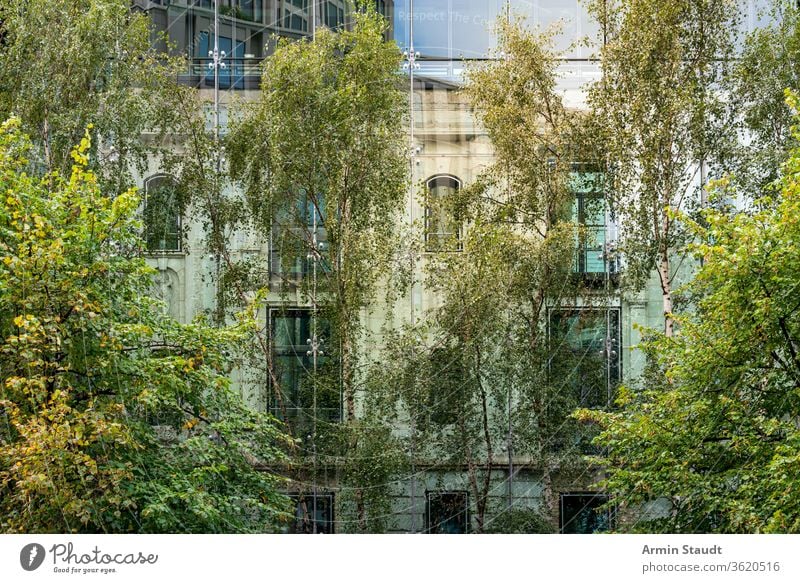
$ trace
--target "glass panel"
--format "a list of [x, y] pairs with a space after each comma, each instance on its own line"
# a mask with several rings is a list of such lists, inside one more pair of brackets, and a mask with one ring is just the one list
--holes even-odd
[[585, 227], [585, 238], [577, 242], [577, 254], [575, 270], [580, 273], [604, 273], [607, 269], [607, 260], [604, 255], [606, 240], [606, 207], [604, 195], [604, 174], [600, 172], [575, 170], [571, 173], [569, 185], [570, 189], [575, 195], [572, 210], [572, 220]]
[[[442, 59], [485, 58], [496, 44], [492, 28], [497, 19], [507, 17], [506, 0], [488, 0], [481, 2], [470, 0], [415, 0], [413, 4], [414, 46], [423, 56]], [[591, 22], [584, 4], [574, 0], [511, 0], [509, 15], [521, 15], [534, 28], [544, 29], [552, 25], [560, 25], [560, 31], [555, 40], [555, 49], [566, 50], [582, 36], [596, 34], [597, 26]], [[394, 20], [395, 38], [401, 47], [408, 48], [411, 19], [409, 0], [399, 0], [395, 5]], [[577, 56], [574, 51], [566, 56]]]
[[323, 23], [328, 27], [335, 30], [343, 26], [345, 22], [345, 4], [344, 0], [329, 0], [324, 3], [324, 12]]
[[309, 11], [308, 0], [282, 0], [283, 26], [288, 29], [294, 32], [307, 32], [309, 29], [310, 15]]
[[460, 231], [460, 226], [458, 222], [452, 215], [447, 206], [447, 200], [453, 196], [460, 187], [460, 183], [452, 177], [438, 177], [428, 181], [428, 195], [426, 207], [426, 233], [426, 250], [430, 252], [443, 251], [456, 251], [461, 250]]
[[430, 534], [464, 534], [468, 532], [468, 492], [458, 491], [456, 492], [427, 492], [426, 532]]
[[561, 532], [565, 534], [589, 534], [608, 531], [610, 527], [611, 516], [609, 511], [598, 511], [597, 509], [608, 501], [608, 496], [601, 494], [587, 493], [589, 494], [561, 494]]
[[261, 0], [238, 0], [238, 10], [235, 11], [235, 15], [237, 18], [249, 20], [255, 20], [255, 5], [258, 4], [260, 5]]
[[[313, 356], [309, 354], [310, 349], [309, 340], [312, 335], [312, 313], [308, 310], [291, 309], [283, 311], [275, 309], [271, 314], [271, 324], [274, 368], [277, 379], [280, 386], [284, 410], [281, 409], [273, 395], [272, 412], [280, 418], [285, 412], [297, 435], [308, 436], [314, 423], [315, 416], [318, 424], [338, 422], [340, 413], [340, 397], [338, 384], [324, 381], [325, 373], [330, 371], [333, 364], [328, 356], [319, 355], [317, 359], [317, 371], [322, 377], [315, 387], [313, 379]], [[326, 320], [320, 318], [317, 322], [317, 336], [322, 343], [323, 353], [326, 342], [330, 342], [330, 326]], [[316, 390], [316, 412], [313, 410]]]
[[[541, 30], [556, 26], [559, 33], [554, 40], [554, 48], [559, 51], [566, 51], [578, 39], [577, 28], [577, 23], [579, 12], [579, 6], [577, 0], [537, 0], [535, 3], [536, 23]], [[574, 51], [564, 56], [574, 57]], [[580, 11], [586, 11], [585, 6], [580, 6]]]
[[298, 347], [302, 347], [301, 353], [305, 353], [307, 344], [310, 337], [310, 313], [303, 311], [292, 311], [283, 313], [278, 312], [273, 318], [273, 341], [275, 346], [286, 349], [291, 349], [295, 352]]
[[292, 534], [333, 534], [334, 530], [333, 511], [333, 494], [328, 493], [324, 494], [302, 494], [291, 497], [295, 500], [295, 519], [291, 529]]
[[316, 213], [317, 236], [317, 245], [316, 250], [319, 254], [317, 265], [320, 274], [330, 271], [330, 249], [327, 238], [327, 231], [324, 226], [326, 208], [324, 195], [318, 194], [315, 201], [302, 191], [292, 206], [279, 209], [273, 226], [270, 263], [271, 275], [285, 282], [298, 282], [312, 273], [314, 266], [313, 251], [314, 220]]
[[[489, 29], [503, 5], [502, 0], [488, 0], [484, 2], [474, 2], [470, 0], [415, 0], [413, 18], [414, 30], [414, 48], [424, 56], [446, 58], [471, 58], [487, 56], [489, 48], [494, 45], [493, 36]], [[408, 0], [396, 3], [395, 20], [395, 38], [401, 46], [406, 47], [409, 43], [409, 30], [411, 21], [410, 6]]]
[[275, 356], [275, 363], [276, 375], [280, 383], [284, 401], [284, 406], [288, 409], [302, 408], [301, 396], [301, 384], [302, 380], [308, 372], [309, 363], [307, 358], [296, 356]]
[[591, 227], [587, 229], [587, 239], [582, 247], [580, 251], [583, 260], [582, 265], [579, 257], [580, 271], [584, 273], [604, 273], [607, 268], [604, 258], [605, 231], [605, 227]]

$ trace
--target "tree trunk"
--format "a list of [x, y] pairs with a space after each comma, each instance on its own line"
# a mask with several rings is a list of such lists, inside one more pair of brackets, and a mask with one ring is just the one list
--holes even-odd
[[476, 368], [475, 372], [481, 400], [481, 416], [483, 428], [484, 440], [484, 445], [486, 449], [486, 464], [485, 473], [482, 485], [482, 489], [476, 500], [476, 507], [477, 513], [476, 520], [480, 532], [484, 531], [485, 518], [488, 496], [491, 485], [491, 476], [493, 461], [493, 447], [490, 430], [487, 393], [481, 381], [480, 376], [482, 368], [482, 361], [480, 348], [476, 348]]
[[670, 275], [670, 263], [668, 254], [668, 250], [665, 245], [660, 254], [658, 267], [658, 271], [662, 293], [664, 320], [664, 332], [667, 337], [673, 337], [674, 323], [672, 315], [672, 299]]
[[546, 518], [557, 522], [558, 515], [554, 492], [552, 476], [547, 461], [546, 456], [542, 456], [542, 478], [541, 482], [542, 488], [542, 495], [543, 513]]

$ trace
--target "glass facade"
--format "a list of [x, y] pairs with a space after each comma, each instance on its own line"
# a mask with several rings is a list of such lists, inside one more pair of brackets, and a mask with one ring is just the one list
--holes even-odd
[[[390, 20], [390, 36], [402, 51], [412, 47], [420, 54], [415, 67], [404, 67], [409, 110], [408, 139], [412, 155], [410, 181], [414, 186], [404, 211], [409, 222], [424, 225], [425, 251], [461, 251], [467, 228], [448, 213], [444, 201], [459, 189], [469, 187], [494, 160], [493, 146], [459, 91], [466, 66], [497, 57], [492, 26], [499, 19], [522, 15], [534, 29], [558, 28], [553, 45], [562, 55], [558, 86], [569, 108], [583, 107], [583, 88], [600, 77], [596, 56], [603, 34], [580, 0], [379, 0], [375, 3]], [[306, 439], [315, 417], [319, 431], [342, 416], [340, 386], [312, 373], [310, 309], [290, 304], [299, 301], [300, 293], [288, 299], [313, 269], [309, 254], [316, 211], [318, 241], [325, 242], [324, 207], [315, 210], [306, 196], [299, 196], [297, 208], [289, 209], [275, 221], [269, 248], [272, 288], [285, 294], [268, 313], [278, 392], [271, 382], [269, 409], [295, 427], [294, 433]], [[347, 0], [219, 0], [219, 41], [226, 66], [219, 74], [224, 129], [228, 100], [259, 87], [261, 61], [274, 50], [274, 35], [290, 38], [308, 37], [318, 27], [337, 29], [349, 26]], [[621, 341], [635, 343], [628, 324], [633, 308], [583, 305], [577, 300], [574, 307], [552, 308], [546, 317], [551, 351], [550, 379], [558, 379], [576, 407], [606, 408], [622, 375]], [[584, 226], [586, 237], [578, 240], [575, 273], [604, 278], [618, 269], [606, 252], [613, 241], [613, 216], [604, 199], [604, 175], [589, 168], [575, 167], [570, 185], [574, 198], [569, 210], [570, 219]], [[156, 13], [175, 48], [191, 59], [183, 81], [206, 91], [215, 85], [208, 52], [213, 48], [213, 0], [175, 0], [157, 3], [135, 0]], [[447, 489], [429, 481], [430, 491], [415, 493], [416, 527], [431, 533], [464, 533], [470, 530], [470, 498], [462, 483], [448, 482]], [[591, 533], [609, 529], [610, 514], [594, 511], [607, 500], [603, 495], [579, 492], [586, 484], [571, 484], [579, 493], [563, 493], [560, 502], [560, 528], [565, 533]], [[180, 250], [180, 205], [158, 203], [146, 207], [146, 219], [153, 215], [146, 239], [152, 251]], [[294, 532], [333, 532], [333, 494], [296, 496]], [[741, 0], [745, 6], [744, 29], [750, 30], [768, 21], [760, 12], [767, 0]], [[431, 398], [430, 421], [444, 425], [453, 423], [440, 399]], [[411, 309], [421, 314], [430, 304], [419, 289], [411, 295]], [[321, 357], [317, 368], [323, 371], [332, 364]], [[317, 269], [325, 269], [324, 251]], [[162, 192], [153, 185], [153, 197]], [[447, 382], [456, 386], [456, 375]]]
[[499, 18], [521, 17], [534, 27], [540, 30], [556, 27], [560, 29], [555, 48], [569, 52], [569, 56], [578, 58], [590, 55], [586, 47], [572, 47], [575, 42], [585, 37], [595, 39], [600, 29], [589, 16], [583, 4], [577, 0], [482, 0], [398, 0], [395, 7], [394, 18], [395, 38], [400, 46], [407, 46], [411, 43], [410, 34], [413, 25], [414, 47], [423, 57], [439, 59], [481, 59], [490, 57], [495, 44], [492, 27]]
[[[555, 30], [554, 47], [564, 57], [563, 78], [564, 89], [576, 88], [597, 76], [598, 70], [593, 58], [602, 42], [602, 32], [598, 23], [589, 13], [583, 0], [376, 0], [375, 5], [390, 20], [392, 36], [402, 50], [412, 46], [420, 55], [420, 76], [460, 79], [466, 62], [494, 57], [495, 39], [492, 26], [501, 18], [523, 17], [534, 30]], [[347, 26], [350, 3], [346, 0], [217, 0], [220, 14], [220, 49], [226, 52], [229, 70], [225, 89], [244, 89], [257, 87], [258, 81], [258, 63], [271, 51], [272, 35], [295, 37], [310, 35], [315, 27], [341, 28]], [[134, 0], [134, 4], [150, 10], [156, 23], [166, 31], [172, 44], [193, 59], [192, 68], [186, 82], [207, 85], [208, 49], [202, 38], [213, 33], [213, 0], [173, 0], [169, 2]], [[742, 29], [752, 30], [769, 22], [768, 0], [740, 0], [743, 10]]]

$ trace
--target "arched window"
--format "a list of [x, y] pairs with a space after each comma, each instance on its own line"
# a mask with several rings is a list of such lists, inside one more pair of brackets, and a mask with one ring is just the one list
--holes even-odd
[[461, 187], [461, 182], [457, 178], [447, 175], [441, 175], [430, 178], [427, 182], [427, 191], [425, 209], [425, 246], [427, 252], [454, 251], [462, 251], [461, 224], [448, 207], [447, 202]]
[[148, 178], [145, 182], [145, 191], [144, 220], [146, 249], [150, 252], [176, 252], [181, 250], [182, 234], [182, 219], [183, 201], [177, 183], [172, 177], [165, 175], [159, 175]]

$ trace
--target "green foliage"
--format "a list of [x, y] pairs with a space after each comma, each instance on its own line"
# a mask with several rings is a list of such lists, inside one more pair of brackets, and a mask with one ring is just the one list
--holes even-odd
[[38, 179], [29, 174], [32, 145], [21, 132], [19, 119], [10, 119], [0, 130], [0, 187], [4, 198], [0, 213], [0, 425], [0, 527], [5, 532], [247, 532], [273, 529], [286, 508], [286, 498], [277, 493], [280, 482], [273, 474], [256, 468], [282, 462], [281, 448], [287, 440], [269, 417], [249, 411], [231, 391], [224, 373], [228, 364], [225, 355], [253, 322], [246, 316], [233, 328], [212, 329], [200, 321], [184, 326], [170, 320], [158, 303], [149, 298], [152, 271], [140, 256], [142, 243], [135, 215], [140, 199], [130, 190], [112, 199], [104, 196], [87, 161], [92, 146], [88, 134], [71, 154], [74, 165], [68, 179], [55, 172]]
[[784, 98], [784, 88], [797, 86], [798, 68], [800, 52], [800, 13], [796, 2], [775, 0], [768, 14], [771, 18], [770, 23], [751, 32], [745, 38], [741, 56], [727, 80], [726, 88], [730, 96], [730, 108], [749, 136], [747, 142], [739, 144], [728, 164], [734, 172], [733, 179], [741, 185], [741, 191], [756, 199], [763, 195], [764, 189], [778, 177], [783, 163], [791, 149], [798, 146], [791, 131], [793, 115]]
[[[403, 128], [404, 102], [399, 71], [401, 54], [394, 43], [385, 40], [388, 23], [365, 2], [364, 9], [353, 13], [352, 29], [335, 32], [325, 29], [318, 30], [314, 41], [280, 39], [273, 55], [264, 61], [260, 98], [245, 108], [230, 135], [227, 146], [233, 179], [243, 187], [249, 224], [259, 236], [273, 241], [277, 259], [270, 270], [280, 275], [278, 290], [284, 299], [313, 307], [313, 328], [325, 323], [324, 350], [327, 362], [304, 386], [316, 390], [317, 397], [341, 395], [345, 420], [331, 429], [325, 419], [309, 428], [317, 452], [349, 458], [369, 455], [375, 445], [367, 440], [384, 433], [370, 423], [362, 427], [355, 396], [361, 381], [357, 372], [363, 349], [362, 311], [375, 305], [379, 281], [389, 273], [399, 213], [406, 190], [407, 155]], [[374, 475], [350, 468], [343, 475], [345, 489], [353, 489], [356, 530], [373, 529], [372, 517], [383, 514], [383, 503], [378, 501]], [[270, 372], [275, 401], [284, 399], [274, 365]]]
[[725, 149], [732, 134], [726, 130], [726, 110], [719, 86], [732, 60], [734, 44], [731, 31], [736, 30], [738, 10], [733, 0], [620, 0], [616, 1], [594, 0], [589, 7], [602, 26], [607, 41], [601, 50], [602, 78], [591, 87], [588, 100], [599, 131], [596, 137], [606, 150], [613, 181], [610, 191], [622, 230], [621, 248], [626, 258], [625, 279], [632, 288], [640, 290], [655, 269], [659, 277], [663, 298], [666, 333], [672, 333], [672, 290], [677, 271], [673, 264], [673, 254], [679, 253], [686, 241], [687, 233], [672, 211], [686, 211], [701, 200], [700, 192], [696, 190], [697, 175]]
[[[229, 141], [232, 175], [243, 185], [256, 232], [264, 236], [274, 235], [284, 252], [283, 262], [305, 261], [307, 256], [319, 256], [315, 300], [332, 326], [329, 346], [336, 347], [341, 339], [352, 350], [359, 309], [372, 302], [378, 277], [385, 274], [400, 202], [405, 192], [405, 152], [402, 127], [403, 102], [398, 73], [400, 55], [395, 46], [382, 38], [387, 26], [385, 20], [372, 10], [354, 14], [353, 30], [336, 33], [322, 29], [314, 42], [282, 39], [274, 55], [263, 63], [262, 98], [244, 112]], [[310, 294], [310, 268], [296, 281], [308, 298]], [[313, 239], [314, 215], [319, 228], [317, 244]]]
[[507, 509], [504, 511], [499, 509], [498, 516], [492, 519], [486, 532], [490, 534], [554, 534], [556, 531], [553, 526], [551, 521], [537, 510], [533, 509], [516, 509], [508, 511]]
[[[691, 248], [704, 262], [688, 289], [697, 299], [695, 309], [679, 316], [679, 333], [673, 338], [654, 336], [645, 348], [657, 365], [644, 380], [644, 389], [623, 391], [618, 412], [608, 413], [582, 411], [581, 418], [598, 422], [605, 428], [597, 443], [609, 448], [603, 462], [608, 468], [606, 486], [620, 504], [634, 509], [659, 499], [669, 505], [667, 512], [641, 519], [629, 528], [657, 532], [797, 532], [800, 528], [800, 499], [797, 494], [800, 399], [800, 364], [797, 349], [800, 340], [799, 249], [796, 243], [800, 233], [800, 151], [795, 149], [786, 163], [774, 199], [759, 199], [754, 213], [713, 210], [704, 214], [708, 225], [691, 224], [698, 242]], [[731, 182], [726, 179], [714, 184], [717, 196], [730, 196]]]
[[[349, 437], [355, 434], [354, 447], [346, 443], [347, 456], [344, 461], [341, 474], [341, 482], [344, 486], [340, 491], [340, 507], [345, 509], [342, 530], [346, 532], [358, 532], [381, 533], [387, 532], [393, 514], [392, 503], [393, 485], [398, 482], [403, 471], [408, 469], [405, 452], [399, 439], [392, 435], [391, 426], [372, 415], [364, 415], [365, 419], [361, 419], [350, 428], [346, 435]], [[365, 509], [362, 517], [358, 510], [359, 504]]]
[[[406, 447], [411, 457], [466, 467], [476, 532], [486, 531], [492, 482], [491, 468], [507, 455], [500, 452], [508, 446], [508, 426], [513, 427], [513, 452], [544, 468], [545, 521], [556, 516], [555, 493], [550, 473], [583, 464], [579, 449], [574, 446], [581, 429], [568, 415], [578, 404], [574, 390], [552, 374], [549, 365], [553, 352], [547, 333], [548, 306], [575, 305], [586, 283], [574, 270], [577, 243], [586, 236], [578, 225], [563, 218], [573, 199], [570, 182], [575, 162], [594, 162], [593, 154], [573, 145], [586, 120], [566, 109], [556, 91], [557, 56], [550, 48], [550, 37], [532, 34], [519, 22], [499, 24], [500, 52], [505, 57], [469, 71], [465, 95], [496, 147], [497, 160], [474, 184], [445, 196], [442, 204], [455, 216], [465, 220], [462, 250], [428, 254], [425, 260], [426, 289], [440, 299], [415, 329], [388, 335], [389, 353], [373, 373], [403, 404], [413, 430]], [[599, 303], [605, 297], [601, 289], [592, 295]]]
[[133, 171], [144, 172], [149, 155], [169, 159], [174, 158], [168, 134], [180, 134], [188, 103], [194, 103], [193, 89], [177, 84], [177, 72], [183, 64], [159, 52], [153, 45], [149, 18], [144, 12], [134, 10], [128, 0], [5, 0], [0, 6], [4, 47], [0, 53], [0, 118], [16, 115], [21, 119], [22, 129], [35, 143], [31, 158], [47, 171], [58, 170], [68, 176], [71, 164], [70, 149], [81, 140], [86, 125], [93, 123], [97, 137], [90, 163], [107, 190], [118, 194], [131, 185]]

